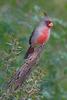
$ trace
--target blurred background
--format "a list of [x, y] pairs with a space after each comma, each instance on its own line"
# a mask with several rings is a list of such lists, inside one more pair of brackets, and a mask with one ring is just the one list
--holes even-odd
[[[21, 98], [27, 98], [27, 100], [67, 100], [67, 0], [0, 0], [0, 99], [2, 98], [2, 100], [24, 100]], [[21, 66], [24, 62], [24, 55], [28, 47], [28, 43], [29, 37], [35, 26], [37, 26], [40, 21], [44, 16], [44, 14], [42, 14], [46, 11], [53, 21], [54, 25], [53, 29], [52, 30], [51, 37], [46, 46], [43, 53], [42, 54], [39, 62], [36, 68], [34, 69], [29, 77], [29, 78], [25, 83], [24, 87], [15, 92], [16, 93], [10, 94], [8, 95], [5, 88], [6, 84], [11, 77]]]

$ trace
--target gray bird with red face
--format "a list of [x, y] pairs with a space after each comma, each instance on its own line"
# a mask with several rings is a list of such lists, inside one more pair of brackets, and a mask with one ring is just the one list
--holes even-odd
[[30, 47], [28, 49], [25, 55], [25, 59], [27, 59], [29, 55], [33, 53], [34, 51], [34, 49], [36, 45], [41, 46], [39, 45], [47, 44], [45, 43], [49, 40], [51, 28], [53, 27], [53, 24], [51, 20], [47, 15], [45, 19], [44, 17], [44, 20], [41, 22], [40, 23], [38, 27], [35, 28], [37, 29], [34, 29], [30, 37], [29, 42]]

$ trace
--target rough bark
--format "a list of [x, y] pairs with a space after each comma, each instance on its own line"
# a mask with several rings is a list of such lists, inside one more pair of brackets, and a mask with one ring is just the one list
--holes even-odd
[[43, 51], [44, 45], [41, 46], [35, 49], [34, 53], [29, 56], [29, 57], [21, 67], [15, 74], [12, 79], [8, 82], [8, 86], [10, 87], [14, 84], [15, 85], [15, 89], [16, 89], [22, 85], [24, 83], [22, 82], [26, 82], [25, 81], [28, 77], [32, 70], [35, 66], [35, 65], [37, 62], [37, 60], [39, 60], [41, 52]]

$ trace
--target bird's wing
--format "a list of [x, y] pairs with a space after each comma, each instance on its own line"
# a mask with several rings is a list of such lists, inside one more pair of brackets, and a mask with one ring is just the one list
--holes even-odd
[[34, 29], [29, 39], [29, 43], [31, 46], [31, 40], [34, 34], [35, 30], [36, 29]]

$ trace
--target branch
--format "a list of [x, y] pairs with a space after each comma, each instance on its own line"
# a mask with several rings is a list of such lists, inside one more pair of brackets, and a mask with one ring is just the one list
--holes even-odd
[[40, 55], [43, 49], [44, 49], [44, 45], [41, 46], [35, 49], [33, 54], [30, 55], [30, 56], [21, 67], [15, 74], [13, 78], [8, 82], [8, 86], [11, 87], [14, 83], [15, 89], [16, 89], [22, 85], [23, 83], [28, 77], [31, 72], [31, 70], [34, 69], [32, 68], [36, 66], [34, 65], [38, 62], [37, 61], [40, 57]]

